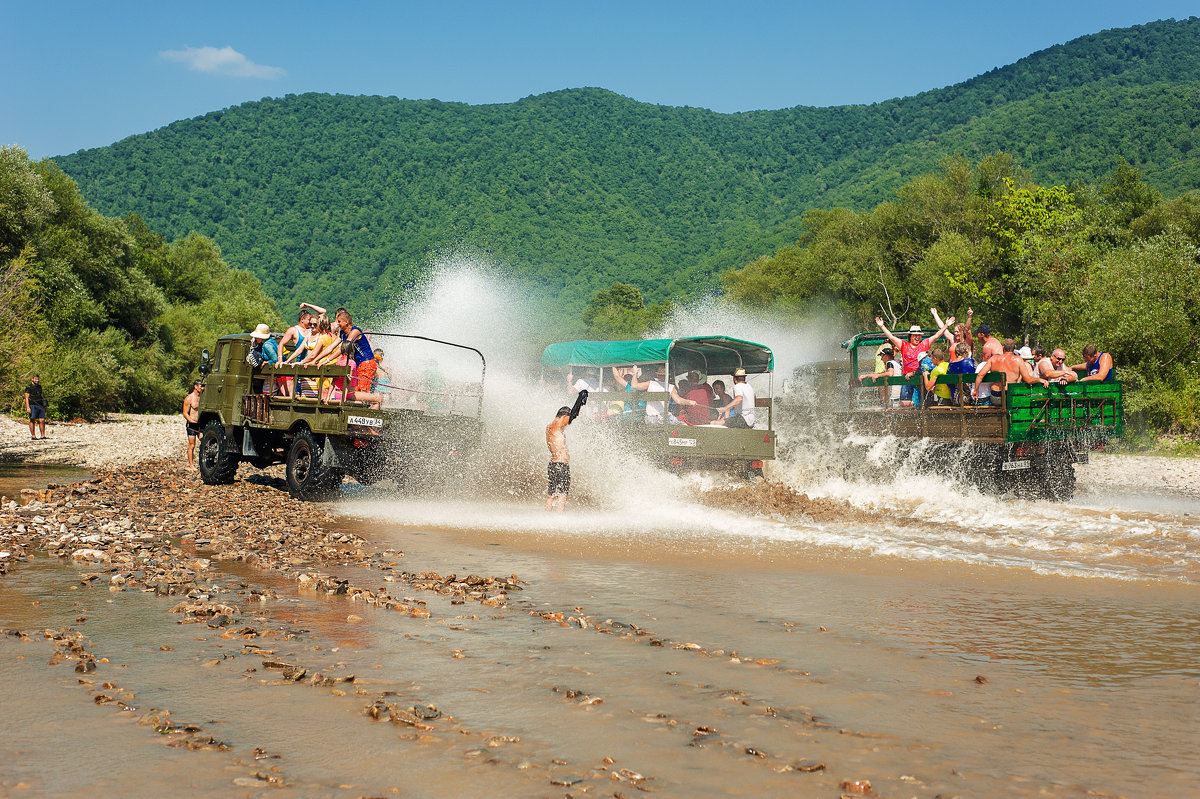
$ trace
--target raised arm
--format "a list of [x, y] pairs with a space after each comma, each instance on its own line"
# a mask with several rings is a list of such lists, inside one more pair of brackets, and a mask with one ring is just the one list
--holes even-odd
[[635, 390], [642, 391], [648, 390], [650, 385], [651, 380], [640, 380], [640, 370], [636, 367], [635, 367], [631, 384]]
[[[952, 316], [944, 322], [937, 318], [936, 311], [935, 312], [935, 320], [939, 325], [939, 331], [927, 339], [931, 343], [938, 338], [947, 334], [947, 329], [956, 322], [956, 318]], [[947, 336], [947, 340], [953, 343], [953, 336]]]
[[582, 407], [586, 404], [589, 393], [587, 389], [582, 389], [579, 393], [568, 417], [566, 417], [567, 421], [566, 424], [568, 424], [576, 419], [580, 412]]
[[[931, 313], [936, 325], [944, 330], [949, 327], [949, 324], [944, 324], [935, 306], [930, 308]], [[954, 334], [945, 331], [944, 335], [950, 347], [953, 348], [956, 340]]]
[[899, 338], [894, 335], [891, 331], [887, 329], [881, 317], [876, 317], [875, 320], [876, 325], [881, 329], [887, 338], [893, 345], [896, 349], [897, 353], [899, 353], [902, 342]]
[[316, 305], [304, 302], [302, 302], [299, 307], [302, 309], [304, 308], [308, 308], [312, 310], [321, 315], [326, 315], [327, 312], [326, 309]]

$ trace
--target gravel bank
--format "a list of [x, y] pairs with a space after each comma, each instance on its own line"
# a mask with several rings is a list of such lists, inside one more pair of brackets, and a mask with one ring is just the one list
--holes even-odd
[[0, 461], [68, 465], [92, 468], [127, 465], [155, 460], [183, 460], [186, 454], [186, 440], [182, 419], [177, 415], [122, 415], [114, 414], [97, 423], [72, 423], [52, 422], [47, 424], [46, 440], [31, 440], [26, 421], [0, 415]]
[[1093, 453], [1088, 464], [1078, 465], [1076, 469], [1079, 489], [1095, 493], [1122, 493], [1177, 494], [1200, 499], [1200, 459], [1172, 457]]

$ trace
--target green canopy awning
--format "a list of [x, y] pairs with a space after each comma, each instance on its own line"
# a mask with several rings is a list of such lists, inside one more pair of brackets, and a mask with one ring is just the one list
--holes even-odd
[[764, 373], [773, 369], [773, 355], [769, 348], [752, 342], [720, 336], [631, 341], [594, 341], [580, 340], [550, 344], [543, 352], [542, 361], [543, 367], [589, 366], [598, 367], [670, 362], [675, 372], [695, 370], [712, 375], [732, 374], [735, 369], [742, 368], [748, 373]]

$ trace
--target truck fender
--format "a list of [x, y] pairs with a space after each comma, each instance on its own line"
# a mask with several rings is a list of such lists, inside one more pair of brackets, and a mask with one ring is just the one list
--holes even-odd
[[227, 452], [240, 454], [241, 444], [240, 429], [227, 424], [215, 413], [210, 412], [201, 415], [199, 418], [199, 424], [202, 430], [212, 421], [218, 421], [224, 427], [226, 435], [224, 441], [222, 451]]

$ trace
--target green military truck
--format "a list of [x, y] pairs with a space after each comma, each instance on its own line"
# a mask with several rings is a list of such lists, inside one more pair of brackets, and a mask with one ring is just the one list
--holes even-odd
[[[887, 340], [882, 332], [860, 333], [842, 344], [848, 359], [812, 365], [807, 371], [812, 382], [809, 397], [839, 428], [873, 437], [892, 436], [904, 440], [928, 440], [922, 451], [924, 464], [935, 467], [954, 462], [956, 474], [969, 476], [983, 491], [1060, 499], [1070, 498], [1075, 490], [1074, 463], [1086, 463], [1090, 452], [1123, 434], [1122, 386], [1118, 381], [1052, 382], [1047, 389], [1038, 384], [1007, 384], [1004, 373], [990, 372], [984, 382], [1003, 385], [1003, 390], [993, 392], [993, 406], [971, 406], [969, 396], [976, 374], [940, 376], [937, 383], [954, 387], [957, 405], [893, 408], [888, 393], [892, 386], [911, 385], [921, 392], [921, 377], [863, 377], [876, 372], [875, 353]], [[925, 338], [937, 331], [925, 331]]]
[[[774, 428], [772, 390], [774, 361], [772, 351], [763, 345], [724, 336], [699, 336], [630, 341], [568, 341], [547, 345], [542, 355], [542, 378], [545, 383], [569, 389], [586, 385], [589, 390], [588, 408], [595, 421], [604, 425], [654, 462], [676, 469], [708, 469], [730, 471], [748, 477], [762, 477], [764, 461], [775, 458], [776, 438]], [[748, 428], [728, 427], [711, 418], [707, 424], [688, 424], [684, 412], [673, 413], [669, 388], [676, 379], [694, 372], [710, 384], [720, 378], [732, 397], [735, 371], [744, 370], [747, 382], [755, 391], [754, 425]], [[664, 391], [628, 391], [612, 372], [615, 367], [620, 373], [637, 371], [645, 378], [657, 378]]]
[[[424, 337], [369, 333], [376, 349], [385, 341], [390, 355], [387, 377], [378, 376], [368, 391], [355, 394], [340, 389], [351, 384], [348, 366], [251, 365], [247, 359], [253, 344], [248, 333], [220, 337], [212, 354], [204, 350], [199, 368], [205, 389], [199, 403], [199, 474], [205, 484], [231, 483], [241, 462], [260, 468], [286, 462], [286, 482], [292, 497], [317, 501], [333, 497], [346, 474], [367, 485], [390, 478], [403, 490], [419, 490], [424, 484], [451, 469], [455, 461], [478, 445], [482, 432], [482, 387], [486, 365], [482, 353], [474, 348]], [[284, 397], [280, 387], [286, 383], [289, 393]]]

